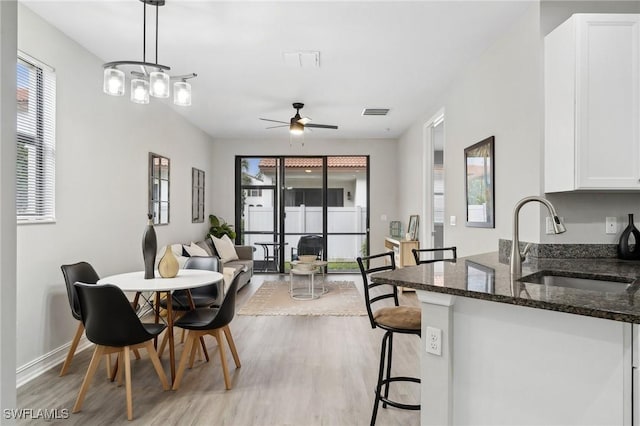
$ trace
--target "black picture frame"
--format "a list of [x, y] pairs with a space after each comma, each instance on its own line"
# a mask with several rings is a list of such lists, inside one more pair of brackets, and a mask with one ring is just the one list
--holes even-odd
[[413, 241], [417, 241], [418, 239], [419, 217], [418, 215], [410, 215], [409, 223], [408, 224], [407, 233], [409, 237], [409, 240]]
[[495, 141], [493, 135], [481, 141], [464, 149], [465, 191], [466, 227], [495, 228], [495, 188], [494, 184], [495, 168]]

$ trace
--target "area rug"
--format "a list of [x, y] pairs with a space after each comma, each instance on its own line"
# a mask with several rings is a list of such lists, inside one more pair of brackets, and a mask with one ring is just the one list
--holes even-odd
[[[366, 315], [365, 302], [352, 281], [329, 281], [325, 282], [326, 293], [314, 300], [296, 300], [291, 298], [289, 294], [289, 281], [266, 281], [262, 285], [243, 307], [238, 311], [238, 315], [263, 316], [297, 315], [302, 316], [359, 316]], [[301, 282], [296, 282], [296, 286], [300, 286]]]

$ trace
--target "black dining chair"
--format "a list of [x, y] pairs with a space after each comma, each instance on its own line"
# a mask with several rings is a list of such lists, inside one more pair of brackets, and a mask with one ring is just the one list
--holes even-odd
[[229, 325], [235, 314], [235, 304], [238, 282], [241, 275], [237, 275], [233, 280], [219, 308], [202, 308], [189, 311], [175, 322], [175, 326], [188, 330], [187, 336], [173, 386], [173, 390], [178, 390], [186, 368], [187, 358], [190, 357], [190, 368], [192, 368], [195, 357], [195, 349], [200, 338], [211, 334], [217, 341], [226, 389], [231, 390], [231, 383], [227, 365], [224, 345], [221, 332], [225, 335], [237, 369], [241, 364]]
[[[420, 405], [400, 403], [389, 398], [389, 384], [397, 382], [407, 382], [420, 383], [420, 378], [401, 376], [391, 377], [393, 338], [394, 333], [421, 336], [421, 308], [399, 305], [397, 286], [370, 282], [369, 275], [373, 273], [391, 270], [395, 270], [395, 260], [393, 251], [366, 257], [358, 257], [357, 261], [362, 277], [365, 302], [367, 312], [372, 328], [379, 328], [385, 331], [382, 341], [378, 377], [375, 393], [375, 400], [370, 424], [375, 425], [379, 404], [382, 400], [384, 409], [388, 405], [401, 409], [420, 410]], [[388, 301], [384, 306], [374, 310], [372, 305], [386, 299], [391, 299], [393, 306], [388, 306]], [[372, 266], [372, 263], [381, 263], [381, 266]], [[384, 395], [381, 389], [384, 385]]]
[[130, 350], [144, 347], [147, 351], [164, 390], [169, 390], [169, 384], [152, 342], [154, 338], [163, 331], [166, 326], [162, 324], [152, 324], [142, 323], [123, 292], [118, 287], [109, 284], [101, 285], [91, 285], [77, 282], [73, 285], [77, 291], [81, 316], [86, 332], [87, 338], [96, 345], [94, 352], [72, 411], [76, 413], [81, 410], [85, 396], [103, 355], [113, 353], [118, 353], [118, 357], [123, 365], [125, 374], [127, 416], [128, 420], [133, 420], [133, 408], [131, 382]]
[[[416, 265], [422, 264], [433, 263], [441, 261], [455, 261], [457, 258], [457, 249], [456, 246], [441, 248], [419, 249], [411, 249], [415, 260]], [[451, 257], [447, 258], [443, 257], [445, 251], [451, 251]], [[431, 258], [424, 259], [422, 254], [432, 254], [434, 256]]]
[[[178, 290], [172, 293], [172, 310], [174, 313], [174, 320], [178, 319], [186, 312], [192, 309], [189, 302], [188, 291], [190, 292], [193, 302], [195, 308], [203, 308], [219, 306], [219, 301], [223, 293], [224, 283], [222, 281], [212, 284], [187, 290]], [[188, 258], [182, 269], [191, 269], [206, 270], [218, 272], [220, 267], [220, 260], [216, 257], [206, 257], [194, 256]], [[165, 333], [158, 350], [158, 354], [161, 358], [168, 341], [168, 335]], [[167, 308], [167, 303], [165, 299], [160, 300], [160, 306], [165, 309]], [[203, 344], [203, 348], [206, 359], [209, 360], [207, 351]], [[184, 330], [180, 341], [184, 342]]]
[[[70, 307], [72, 315], [78, 322], [77, 328], [61, 370], [59, 376], [64, 376], [67, 372], [77, 349], [78, 344], [84, 332], [84, 327], [81, 321], [80, 308], [77, 294], [73, 284], [78, 281], [90, 284], [96, 284], [99, 279], [97, 272], [89, 263], [83, 261], [74, 264], [62, 265], [61, 268], [64, 278]], [[110, 362], [107, 365], [108, 371], [107, 373], [110, 377]]]
[[[78, 325], [67, 355], [64, 362], [59, 375], [61, 377], [66, 374], [70, 366], [80, 340], [84, 331], [84, 326], [81, 320], [79, 304], [77, 293], [73, 283], [78, 282], [82, 282], [88, 284], [95, 284], [99, 281], [99, 276], [93, 267], [88, 262], [83, 261], [72, 264], [62, 265], [61, 268], [65, 282], [67, 293], [72, 314], [75, 319], [78, 320]], [[112, 373], [111, 359], [110, 355], [107, 355], [107, 376], [112, 379], [117, 368], [117, 363]], [[136, 359], [140, 359], [139, 351], [134, 352]]]

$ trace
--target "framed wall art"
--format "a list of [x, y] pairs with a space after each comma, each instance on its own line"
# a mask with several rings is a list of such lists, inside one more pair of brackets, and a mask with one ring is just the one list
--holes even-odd
[[495, 196], [494, 179], [495, 170], [494, 151], [494, 137], [491, 136], [465, 149], [464, 151], [466, 226], [471, 227], [476, 227], [495, 228], [495, 207], [494, 200]]

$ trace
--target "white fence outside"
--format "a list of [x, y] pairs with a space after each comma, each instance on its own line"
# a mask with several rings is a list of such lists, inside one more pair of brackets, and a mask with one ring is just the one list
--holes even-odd
[[[285, 234], [296, 233], [314, 235], [322, 235], [322, 207], [308, 207], [303, 205], [296, 207], [285, 207]], [[359, 233], [366, 234], [366, 208], [356, 206], [352, 207], [328, 207], [327, 212], [327, 225], [328, 233]], [[356, 257], [363, 255], [362, 250], [367, 235], [329, 235], [327, 243], [327, 261], [354, 261]], [[265, 207], [245, 206], [244, 227], [245, 232], [273, 232], [273, 207]], [[284, 254], [286, 262], [291, 259], [291, 247], [295, 248], [301, 235], [286, 235], [285, 240], [286, 244]], [[257, 242], [273, 240], [271, 235], [260, 235], [244, 234], [244, 245], [253, 245]], [[254, 255], [254, 260], [264, 260], [263, 248], [258, 247]]]

